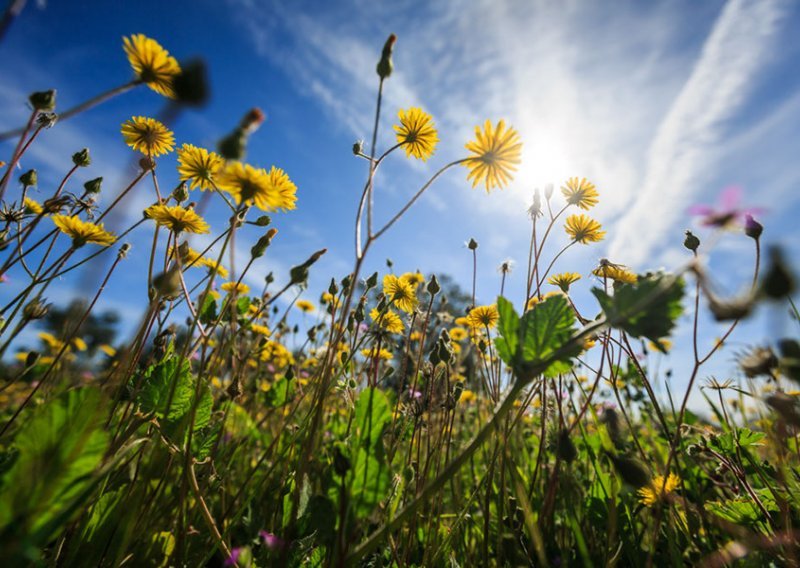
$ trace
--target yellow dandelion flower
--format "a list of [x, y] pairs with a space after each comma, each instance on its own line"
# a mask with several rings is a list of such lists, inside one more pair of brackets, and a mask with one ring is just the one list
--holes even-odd
[[568, 204], [575, 205], [582, 209], [587, 210], [597, 204], [599, 195], [594, 185], [585, 178], [572, 177], [568, 179], [565, 185], [560, 188], [566, 199]]
[[624, 267], [609, 265], [601, 265], [592, 271], [592, 274], [602, 278], [607, 278], [622, 283], [635, 284], [638, 279], [637, 275]]
[[200, 234], [209, 233], [209, 225], [191, 208], [185, 208], [179, 205], [170, 206], [157, 204], [149, 207], [144, 211], [145, 216], [153, 220], [159, 225], [166, 227], [176, 233], [186, 232]]
[[253, 332], [266, 337], [270, 337], [272, 333], [267, 326], [262, 325], [253, 323], [251, 323], [250, 328]]
[[222, 265], [216, 261], [205, 257], [199, 258], [198, 264], [203, 267], [207, 268], [209, 272], [218, 274], [222, 278], [227, 278], [229, 274], [228, 270]]
[[375, 308], [373, 308], [370, 313], [370, 317], [384, 329], [390, 333], [402, 333], [404, 328], [403, 322], [399, 315], [394, 312], [389, 310], [382, 314]]
[[453, 341], [461, 341], [467, 338], [469, 334], [467, 330], [463, 328], [459, 327], [455, 327], [448, 331], [450, 336]]
[[117, 353], [116, 349], [111, 346], [107, 344], [101, 344], [99, 347], [100, 351], [102, 352], [109, 357], [114, 357]]
[[417, 303], [415, 287], [408, 282], [392, 274], [387, 274], [383, 280], [383, 292], [397, 308], [407, 313], [412, 313]]
[[229, 293], [234, 293], [238, 295], [242, 295], [247, 294], [250, 290], [249, 286], [245, 284], [238, 282], [225, 282], [219, 287], [223, 290]]
[[661, 345], [661, 349], [657, 344], [652, 341], [648, 342], [648, 348], [652, 351], [662, 351], [669, 352], [673, 345], [672, 341], [668, 339], [660, 339], [659, 342]]
[[416, 287], [424, 282], [424, 275], [419, 272], [409, 272], [402, 274], [399, 278], [404, 281], [413, 286]]
[[[218, 291], [214, 290], [209, 290], [208, 295], [210, 297], [214, 300], [218, 300], [221, 296], [221, 295]], [[211, 340], [207, 343], [213, 347]]]
[[41, 215], [44, 211], [42, 205], [35, 200], [26, 196], [23, 201], [23, 206], [26, 213], [31, 214], [37, 215]]
[[467, 325], [472, 329], [482, 330], [487, 328], [490, 329], [495, 327], [499, 319], [499, 314], [496, 305], [486, 305], [484, 306], [478, 306], [469, 311], [467, 318]]
[[425, 161], [434, 153], [435, 147], [439, 139], [431, 116], [417, 107], [413, 107], [406, 110], [400, 110], [398, 114], [400, 125], [394, 125], [398, 144], [402, 144], [407, 156], [412, 156]]
[[522, 143], [516, 130], [511, 127], [506, 128], [504, 120], [500, 120], [495, 128], [487, 119], [482, 132], [479, 126], [475, 129], [476, 139], [466, 144], [465, 148], [472, 153], [463, 164], [469, 169], [467, 178], [473, 182], [473, 187], [484, 181], [487, 193], [494, 187], [502, 188], [513, 179], [513, 173], [516, 169], [515, 165], [520, 163]]
[[122, 124], [121, 132], [126, 144], [134, 150], [142, 153], [150, 157], [156, 157], [171, 152], [174, 147], [174, 134], [162, 123], [152, 118], [136, 116]]
[[422, 337], [422, 333], [418, 331], [413, 331], [409, 336], [409, 340], [412, 341], [419, 341]]
[[216, 176], [224, 165], [224, 161], [217, 153], [189, 144], [183, 144], [181, 148], [177, 151], [178, 163], [178, 172], [181, 180], [189, 182], [191, 189], [198, 188], [201, 190], [211, 190]]
[[314, 311], [315, 307], [313, 303], [307, 300], [300, 299], [295, 303], [296, 307], [301, 311], [305, 313], [309, 313]]
[[543, 300], [538, 296], [533, 296], [527, 301], [526, 306], [526, 311], [529, 310], [533, 309], [533, 307]]
[[63, 341], [57, 338], [53, 334], [46, 332], [39, 332], [38, 337], [53, 351], [60, 350], [64, 345]]
[[469, 326], [467, 317], [463, 316], [457, 318], [456, 317], [454, 321], [455, 325], [462, 327], [467, 326]]
[[662, 499], [679, 487], [681, 480], [679, 476], [671, 472], [665, 482], [664, 475], [655, 476], [651, 481], [650, 485], [638, 489], [639, 499], [641, 503], [649, 507], [653, 506], [660, 498]]
[[461, 394], [459, 398], [459, 402], [466, 403], [474, 402], [477, 398], [477, 396], [472, 390], [466, 389], [461, 392]]
[[86, 343], [83, 339], [79, 337], [76, 337], [72, 339], [72, 345], [79, 351], [86, 351], [88, 347]]
[[321, 296], [320, 300], [323, 305], [331, 305], [333, 309], [339, 308], [340, 302], [339, 298], [333, 295], [329, 292], [324, 292]]
[[201, 258], [200, 253], [187, 246], [181, 249], [171, 246], [168, 252], [168, 256], [171, 258], [177, 258], [180, 250], [183, 250], [184, 252], [180, 259], [184, 269], [191, 266], [199, 266], [199, 262]]
[[74, 247], [77, 248], [81, 247], [88, 243], [97, 244], [103, 246], [111, 246], [116, 240], [116, 236], [106, 231], [102, 224], [96, 224], [82, 220], [76, 215], [72, 216], [64, 215], [53, 215], [52, 219], [57, 228], [63, 233], [72, 238]]
[[368, 358], [375, 358], [375, 357], [386, 360], [390, 360], [393, 358], [393, 354], [389, 351], [383, 348], [377, 351], [375, 347], [370, 348], [366, 348], [361, 350], [362, 355]]
[[563, 273], [551, 275], [548, 279], [548, 283], [552, 285], [557, 286], [564, 292], [567, 293], [571, 284], [572, 284], [581, 278], [580, 274], [572, 272], [565, 272]]
[[284, 171], [273, 166], [269, 172], [240, 162], [230, 162], [219, 173], [217, 183], [218, 187], [226, 191], [232, 195], [237, 204], [244, 202], [248, 204], [252, 204], [264, 211], [290, 210], [295, 209], [296, 195], [297, 188]]
[[135, 34], [130, 37], [123, 37], [123, 47], [129, 62], [139, 80], [147, 84], [149, 88], [160, 94], [172, 98], [176, 97], [172, 85], [173, 78], [181, 72], [179, 64], [158, 42], [141, 34]]
[[582, 214], [576, 214], [567, 217], [565, 227], [567, 233], [573, 241], [583, 244], [587, 244], [591, 242], [599, 242], [604, 238], [605, 234], [600, 224], [586, 215]]

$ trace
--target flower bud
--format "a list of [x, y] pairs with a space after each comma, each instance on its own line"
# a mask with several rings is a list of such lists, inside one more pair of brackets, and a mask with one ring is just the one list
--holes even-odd
[[36, 122], [41, 128], [46, 129], [52, 128], [58, 120], [58, 114], [51, 112], [42, 112], [37, 116]]
[[552, 196], [554, 192], [554, 185], [551, 183], [547, 183], [544, 190], [545, 198], [545, 199], [549, 201]]
[[783, 257], [782, 251], [776, 247], [772, 247], [769, 252], [770, 264], [762, 279], [760, 286], [761, 293], [768, 298], [776, 300], [783, 299], [795, 290], [795, 281], [793, 276]]
[[336, 280], [332, 278], [329, 286], [328, 291], [332, 296], [336, 296], [338, 293], [338, 287], [335, 281]]
[[54, 110], [56, 101], [56, 91], [52, 89], [47, 91], [37, 92], [32, 93], [29, 97], [29, 102], [34, 109], [41, 112], [49, 112]]
[[40, 357], [39, 353], [35, 351], [30, 351], [27, 355], [25, 359], [25, 368], [29, 368], [34, 366], [38, 361]]
[[72, 160], [75, 165], [79, 167], [88, 167], [91, 163], [91, 159], [88, 147], [87, 147], [72, 155]]
[[264, 255], [266, 250], [270, 244], [273, 237], [277, 234], [278, 230], [274, 228], [270, 228], [266, 234], [259, 238], [256, 244], [251, 248], [251, 252], [252, 258], [258, 258]]
[[434, 273], [428, 283], [426, 288], [428, 292], [432, 297], [438, 294], [441, 289], [435, 274]]
[[763, 231], [763, 226], [758, 222], [748, 213], [745, 217], [745, 234], [749, 237], [755, 240], [759, 239]]
[[366, 297], [362, 296], [354, 312], [355, 319], [358, 323], [362, 323], [365, 319], [365, 313]]
[[570, 437], [568, 428], [562, 428], [558, 435], [556, 446], [556, 452], [559, 457], [568, 463], [573, 462], [578, 456], [578, 452]]
[[267, 215], [263, 215], [259, 217], [258, 217], [254, 223], [257, 226], [264, 227], [268, 226], [271, 222], [271, 218]]
[[386, 41], [383, 48], [381, 58], [376, 68], [376, 71], [382, 81], [392, 75], [393, 68], [392, 55], [393, 47], [397, 38], [395, 34], [391, 34]]
[[373, 288], [377, 285], [378, 277], [378, 273], [376, 270], [371, 276], [366, 279], [365, 283], [366, 289], [367, 291]]
[[188, 186], [186, 182], [182, 182], [172, 191], [172, 196], [179, 204], [189, 199], [189, 195]]
[[627, 483], [637, 489], [645, 486], [649, 484], [651, 478], [647, 470], [643, 464], [634, 458], [622, 457], [615, 456], [609, 453], [608, 456], [614, 465], [616, 470], [622, 479]]
[[124, 243], [120, 248], [118, 253], [120, 258], [126, 258], [131, 249], [132, 245], [128, 243]]
[[474, 238], [470, 238], [467, 245], [469, 249], [475, 251], [478, 247], [478, 243]]
[[43, 302], [38, 299], [34, 299], [25, 305], [23, 309], [23, 315], [26, 320], [36, 320], [44, 318], [49, 310], [49, 305]]
[[200, 59], [181, 64], [181, 72], [172, 78], [172, 85], [176, 101], [189, 106], [199, 107], [205, 105], [209, 97], [209, 84], [206, 66], [204, 62]]
[[364, 144], [363, 140], [358, 140], [353, 144], [352, 149], [353, 154], [357, 156], [362, 154], [363, 152], [363, 146]]
[[19, 180], [22, 185], [26, 188], [36, 186], [38, 182], [38, 177], [37, 172], [34, 168], [26, 172], [20, 176]]
[[691, 231], [687, 230], [685, 233], [684, 247], [693, 252], [696, 252], [700, 245], [700, 241]]
[[98, 177], [84, 183], [84, 188], [87, 194], [95, 194], [100, 193], [103, 181], [103, 177]]

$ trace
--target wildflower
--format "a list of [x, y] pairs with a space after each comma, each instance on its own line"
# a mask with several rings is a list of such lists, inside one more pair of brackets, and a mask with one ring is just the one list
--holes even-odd
[[270, 337], [272, 333], [267, 326], [262, 325], [253, 323], [251, 323], [250, 328], [253, 332], [266, 337]]
[[62, 341], [57, 338], [52, 334], [47, 332], [39, 332], [38, 336], [50, 349], [52, 351], [57, 351], [61, 349], [64, 345], [63, 341]]
[[177, 151], [178, 163], [178, 172], [181, 180], [190, 182], [190, 189], [200, 188], [202, 190], [208, 190], [213, 189], [213, 184], [215, 177], [222, 168], [224, 163], [222, 158], [217, 154], [190, 144], [183, 144], [181, 148]]
[[314, 312], [315, 308], [314, 304], [307, 300], [298, 300], [295, 305], [300, 311], [307, 313]]
[[79, 351], [86, 351], [88, 347], [86, 343], [83, 339], [79, 337], [76, 337], [72, 339], [72, 343], [75, 348]]
[[155, 157], [171, 152], [174, 147], [174, 134], [162, 123], [152, 118], [136, 116], [122, 124], [121, 132], [126, 143], [134, 150], [142, 153], [149, 157]]
[[277, 536], [264, 530], [260, 530], [259, 535], [264, 541], [265, 546], [269, 549], [279, 549], [283, 548], [286, 544], [284, 540]]
[[237, 204], [244, 202], [248, 204], [253, 204], [260, 209], [267, 212], [279, 210], [291, 210], [295, 208], [296, 196], [296, 186], [284, 171], [273, 166], [269, 172], [263, 169], [258, 169], [250, 165], [239, 162], [231, 162], [224, 167], [219, 174], [217, 182], [218, 187], [230, 193], [234, 198]]
[[123, 38], [123, 47], [129, 62], [139, 80], [148, 85], [151, 89], [160, 94], [171, 98], [175, 97], [172, 84], [173, 78], [182, 72], [178, 63], [157, 41], [140, 34], [135, 34], [130, 37]]
[[533, 309], [536, 305], [542, 301], [542, 298], [538, 296], [533, 296], [527, 301], [526, 306], [526, 311], [529, 310]]
[[413, 331], [409, 336], [409, 340], [413, 342], [418, 341], [422, 338], [422, 333], [419, 331]]
[[190, 266], [197, 264], [201, 258], [201, 254], [190, 247], [188, 247], [188, 243], [184, 243], [182, 246], [177, 248], [173, 246], [170, 247], [168, 251], [168, 256], [171, 258], [180, 258], [182, 264]]
[[149, 207], [144, 211], [146, 217], [152, 219], [159, 225], [166, 227], [176, 233], [185, 232], [200, 234], [209, 232], [209, 225], [191, 208], [185, 208], [179, 205], [171, 206], [157, 204]]
[[648, 486], [641, 487], [638, 491], [640, 502], [649, 507], [655, 505], [659, 498], [663, 498], [680, 486], [680, 477], [671, 472], [666, 479], [666, 485], [664, 475], [659, 475], [654, 477]]
[[29, 197], [25, 197], [23, 201], [23, 205], [26, 213], [37, 215], [41, 215], [43, 212], [43, 208], [41, 204]]
[[109, 357], [114, 357], [116, 354], [116, 349], [111, 346], [107, 344], [101, 344], [99, 347], [100, 351], [102, 352]]
[[757, 221], [754, 218], [751, 214], [745, 214], [745, 225], [744, 229], [747, 236], [755, 240], [759, 239], [763, 231], [763, 226]]
[[474, 402], [477, 398], [476, 394], [472, 391], [468, 389], [466, 389], [461, 392], [461, 394], [459, 398], [459, 402], [466, 403]]
[[406, 110], [400, 110], [398, 114], [401, 125], [394, 126], [398, 143], [403, 145], [407, 156], [413, 156], [425, 161], [433, 154], [438, 140], [438, 135], [430, 115], [418, 108], [413, 107]]
[[246, 294], [250, 291], [250, 287], [240, 282], [227, 282], [220, 285], [221, 289], [229, 293], [233, 294], [242, 295]]
[[424, 282], [424, 275], [419, 272], [408, 272], [399, 276], [400, 280], [404, 281], [413, 286], [416, 287]]
[[469, 325], [467, 317], [461, 316], [462, 317], [455, 318], [454, 323], [455, 325], [460, 326], [467, 326]]
[[568, 204], [573, 205], [585, 210], [589, 209], [598, 203], [598, 193], [594, 185], [585, 178], [574, 177], [567, 180], [565, 185], [560, 188], [566, 199]]
[[395, 312], [388, 310], [385, 313], [381, 314], [377, 308], [373, 308], [370, 313], [370, 317], [384, 329], [390, 333], [402, 333], [404, 328], [402, 320]]
[[198, 261], [198, 265], [208, 268], [210, 273], [214, 273], [218, 274], [222, 278], [227, 278], [229, 274], [228, 270], [218, 262], [207, 258], [203, 257]]
[[407, 313], [411, 313], [416, 306], [417, 302], [415, 288], [406, 280], [404, 280], [392, 274], [387, 274], [383, 280], [383, 290], [386, 295], [397, 308]]
[[738, 206], [741, 199], [742, 191], [740, 187], [731, 186], [725, 189], [721, 194], [718, 203], [718, 209], [708, 205], [697, 204], [689, 208], [689, 213], [692, 215], [702, 216], [701, 225], [725, 229], [730, 229], [735, 227], [741, 223], [748, 213], [751, 215], [759, 210], [753, 209], [743, 209]]
[[449, 332], [450, 337], [454, 341], [462, 341], [468, 337], [468, 332], [466, 329], [459, 327], [453, 327]]
[[667, 352], [671, 350], [673, 344], [670, 340], [661, 338], [657, 343], [652, 341], [648, 342], [648, 346], [652, 351], [656, 351]]
[[483, 133], [478, 125], [475, 130], [477, 139], [466, 144], [465, 148], [472, 153], [464, 163], [469, 170], [467, 178], [473, 182], [473, 188], [479, 183], [484, 182], [487, 193], [494, 187], [503, 188], [512, 178], [512, 172], [516, 171], [515, 164], [519, 164], [522, 145], [517, 131], [511, 127], [506, 128], [504, 120], [500, 120], [495, 129], [487, 119]]
[[637, 275], [623, 266], [610, 264], [602, 264], [592, 271], [592, 274], [602, 278], [607, 278], [617, 282], [629, 284], [635, 284], [638, 279]]
[[501, 274], [506, 275], [511, 273], [514, 269], [515, 261], [511, 259], [506, 259], [499, 265], [497, 270]]
[[548, 283], [552, 285], [557, 286], [564, 292], [567, 293], [571, 284], [582, 278], [580, 274], [572, 272], [565, 272], [563, 273], [551, 275], [548, 279]]
[[495, 327], [499, 319], [499, 314], [496, 305], [486, 305], [484, 306], [479, 306], [471, 309], [467, 317], [467, 325], [472, 329], [482, 329], [486, 328], [490, 329]]
[[366, 357], [371, 358], [378, 358], [386, 360], [390, 360], [393, 358], [393, 354], [389, 351], [383, 348], [376, 351], [375, 347], [371, 348], [366, 348], [361, 350], [361, 354]]
[[320, 300], [323, 305], [329, 304], [335, 309], [339, 307], [340, 303], [340, 299], [329, 292], [324, 292], [321, 296]]
[[602, 231], [600, 223], [583, 214], [577, 214], [567, 217], [565, 227], [567, 234], [571, 237], [573, 241], [583, 244], [587, 244], [591, 242], [599, 242], [605, 235], [605, 231]]
[[102, 224], [96, 224], [82, 220], [76, 215], [72, 216], [62, 215], [53, 215], [52, 219], [57, 228], [63, 233], [71, 237], [75, 248], [79, 248], [88, 243], [97, 244], [103, 246], [111, 246], [116, 240], [116, 236], [106, 231]]

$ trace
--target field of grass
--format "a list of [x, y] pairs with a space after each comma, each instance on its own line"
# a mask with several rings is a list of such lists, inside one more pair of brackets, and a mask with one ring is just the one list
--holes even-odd
[[[606, 236], [591, 210], [602, 197], [590, 180], [576, 177], [537, 193], [529, 211], [531, 238], [523, 267], [527, 297], [477, 302], [474, 283], [410, 271], [363, 273], [371, 249], [441, 176], [461, 176], [487, 193], [510, 184], [519, 163], [522, 141], [513, 126], [500, 121], [478, 125], [460, 160], [431, 168], [430, 180], [385, 222], [373, 216], [373, 183], [384, 160], [428, 160], [440, 139], [431, 116], [417, 108], [399, 110], [395, 146], [376, 149], [374, 139], [399, 109], [382, 109], [384, 91], [392, 87], [394, 35], [376, 55], [377, 108], [372, 142], [354, 144], [353, 154], [369, 171], [353, 203], [355, 255], [350, 273], [331, 275], [328, 290], [311, 292], [306, 283], [324, 249], [292, 266], [286, 286], [251, 289], [242, 280], [279, 237], [268, 215], [287, 215], [297, 204], [291, 172], [246, 162], [245, 149], [264, 117], [253, 109], [214, 151], [178, 142], [167, 126], [152, 117], [131, 116], [120, 132], [139, 164], [121, 195], [97, 205], [102, 179], [76, 184], [74, 172], [91, 166], [90, 149], [77, 152], [62, 180], [45, 180], [15, 167], [58, 122], [132, 89], [151, 89], [181, 105], [203, 96], [202, 73], [180, 65], [153, 39], [135, 34], [123, 42], [136, 79], [74, 109], [58, 110], [54, 91], [32, 93], [30, 118], [20, 131], [0, 134], [17, 142], [0, 173], [0, 276], [12, 275], [15, 287], [0, 282], [0, 554], [3, 566], [779, 566], [800, 564], [800, 397], [800, 343], [793, 337], [773, 336], [771, 344], [743, 348], [728, 379], [707, 379], [704, 370], [756, 305], [769, 302], [797, 318], [793, 276], [775, 249], [762, 261], [761, 224], [738, 209], [701, 212], [710, 236], [732, 230], [751, 247], [752, 285], [741, 297], [719, 297], [705, 267], [710, 248], [687, 230], [684, 264], [671, 271], [639, 274], [605, 259], [595, 266], [568, 266], [560, 255], [570, 247], [590, 246]], [[130, 253], [124, 237], [138, 226], [152, 233], [147, 278], [149, 293], [131, 333], [116, 343], [109, 340], [115, 321], [94, 309]], [[678, 317], [695, 323], [688, 375], [674, 382], [665, 365]], [[152, 193], [152, 204], [132, 227], [112, 233], [103, 223], [130, 191]], [[61, 277], [84, 268], [99, 271], [99, 281], [82, 302], [58, 302]], [[246, 258], [235, 258], [233, 242], [245, 224], [263, 231]], [[725, 328], [716, 341], [701, 337], [697, 321], [706, 310]], [[175, 167], [184, 183], [172, 190], [159, 186], [157, 172]], [[231, 210], [228, 225], [214, 227], [202, 217], [212, 207]], [[579, 306], [569, 291], [578, 282], [592, 286], [592, 301]], [[21, 350], [13, 340], [29, 330], [39, 330], [37, 348]], [[188, 246], [195, 233], [212, 236], [204, 251]], [[689, 399], [700, 392], [707, 412], [689, 410]], [[567, 232], [566, 248], [553, 246], [555, 233]], [[467, 246], [476, 259], [479, 242]], [[47, 199], [33, 200], [32, 187]]]

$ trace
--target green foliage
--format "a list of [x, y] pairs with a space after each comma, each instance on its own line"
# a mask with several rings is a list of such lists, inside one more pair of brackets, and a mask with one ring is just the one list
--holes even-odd
[[0, 495], [0, 542], [7, 543], [2, 548], [19, 551], [16, 546], [29, 547], [42, 545], [78, 512], [96, 483], [95, 475], [101, 464], [110, 441], [103, 422], [105, 406], [99, 390], [92, 388], [84, 388], [69, 391], [39, 408], [22, 427], [13, 440], [19, 454], [14, 463], [5, 473], [2, 480], [3, 491]]
[[[522, 380], [530, 380], [532, 372], [541, 372], [544, 376], [549, 377], [568, 372], [572, 365], [571, 359], [581, 352], [582, 345], [577, 341], [570, 344], [572, 336], [575, 331], [575, 316], [565, 297], [558, 295], [548, 298], [537, 304], [520, 318], [509, 301], [502, 297], [498, 298], [497, 306], [500, 318], [498, 328], [500, 336], [495, 339], [498, 356], [514, 370], [517, 377]], [[542, 363], [555, 355], [558, 350], [562, 350], [557, 359], [552, 362], [543, 370], [538, 369]]]
[[635, 284], [622, 284], [615, 287], [613, 296], [598, 288], [593, 288], [592, 292], [598, 300], [611, 326], [623, 330], [633, 337], [650, 339], [663, 352], [667, 352], [660, 341], [671, 333], [677, 319], [682, 313], [681, 301], [684, 293], [684, 283], [682, 279], [663, 273], [655, 273], [640, 277]]

